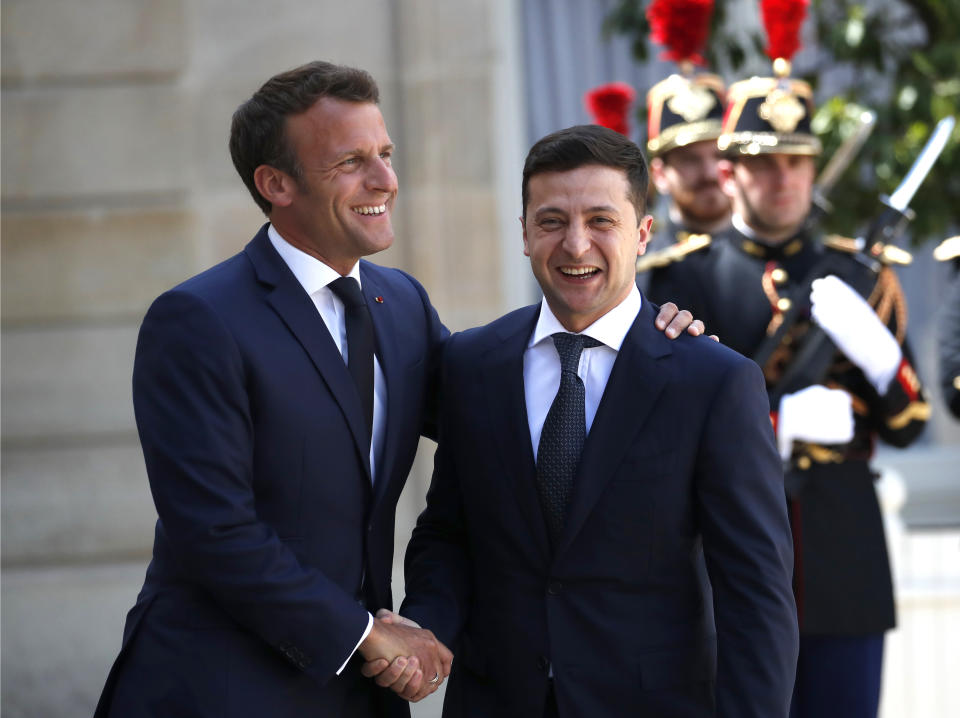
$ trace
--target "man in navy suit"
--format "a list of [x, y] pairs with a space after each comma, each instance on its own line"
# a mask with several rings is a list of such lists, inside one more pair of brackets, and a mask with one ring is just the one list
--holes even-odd
[[[390, 246], [397, 179], [391, 164], [393, 147], [379, 109], [377, 84], [362, 71], [317, 61], [271, 78], [233, 116], [230, 144], [234, 165], [269, 220], [241, 253], [165, 293], [152, 305], [141, 327], [134, 368], [134, 408], [158, 518], [153, 556], [141, 593], [127, 620], [121, 652], [108, 678], [96, 715], [123, 718], [189, 716], [245, 717], [378, 716], [408, 713], [406, 703], [359, 674], [362, 660], [392, 659], [419, 698], [436, 689], [450, 670], [451, 654], [430, 632], [374, 619], [368, 611], [390, 606], [395, 508], [422, 433], [431, 434], [432, 365], [446, 333], [422, 286], [408, 274], [360, 260]], [[668, 326], [672, 308], [662, 323], [674, 337], [691, 319], [684, 311]]]
[[[406, 556], [406, 597], [396, 623], [426, 626], [457, 652], [444, 703], [444, 716], [786, 717], [797, 657], [797, 623], [791, 586], [792, 550], [782, 479], [761, 372], [753, 362], [717, 343], [685, 336], [671, 343], [654, 326], [656, 307], [643, 298], [634, 283], [634, 261], [645, 249], [651, 222], [644, 209], [648, 171], [640, 149], [606, 127], [570, 127], [543, 138], [529, 151], [523, 175], [523, 240], [545, 300], [447, 340], [443, 358], [440, 438], [427, 506], [417, 523]], [[364, 669], [388, 686], [397, 671], [378, 660]]]
[[[368, 610], [390, 605], [395, 506], [412, 462], [427, 413], [432, 356], [447, 333], [419, 283], [409, 275], [359, 260], [392, 245], [391, 215], [398, 187], [391, 161], [393, 148], [377, 104], [378, 88], [367, 72], [316, 62], [272, 78], [234, 114], [230, 146], [235, 165], [269, 220], [241, 253], [160, 296], [149, 310], [140, 331], [134, 370], [134, 408], [158, 518], [153, 556], [141, 594], [127, 621], [121, 654], [112, 671], [96, 715], [130, 718], [136, 716], [364, 716], [406, 712], [406, 705], [359, 674], [360, 658], [417, 656], [419, 670], [439, 680], [448, 673], [452, 654], [428, 632], [374, 621]], [[358, 283], [372, 323], [375, 351], [371, 406], [348, 367], [349, 309], [329, 284], [343, 275]]]

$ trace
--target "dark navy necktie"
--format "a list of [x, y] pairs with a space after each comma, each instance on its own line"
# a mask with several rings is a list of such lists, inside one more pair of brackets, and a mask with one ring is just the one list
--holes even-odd
[[582, 349], [600, 346], [601, 342], [587, 336], [567, 333], [556, 333], [551, 336], [560, 358], [561, 370], [559, 389], [546, 417], [539, 441], [537, 459], [537, 482], [540, 501], [554, 547], [558, 542], [564, 526], [567, 509], [573, 489], [573, 483], [586, 435], [585, 410], [585, 387], [577, 372]]
[[370, 312], [357, 280], [351, 277], [340, 277], [327, 285], [344, 304], [347, 341], [348, 368], [359, 392], [365, 423], [368, 430], [368, 439], [372, 440], [374, 389], [374, 334]]

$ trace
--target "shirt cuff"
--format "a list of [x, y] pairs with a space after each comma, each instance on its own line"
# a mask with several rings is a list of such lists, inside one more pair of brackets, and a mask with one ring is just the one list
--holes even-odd
[[336, 675], [340, 675], [356, 651], [372, 630], [374, 618], [368, 611], [368, 623], [362, 635], [354, 648], [340, 667], [336, 672]]

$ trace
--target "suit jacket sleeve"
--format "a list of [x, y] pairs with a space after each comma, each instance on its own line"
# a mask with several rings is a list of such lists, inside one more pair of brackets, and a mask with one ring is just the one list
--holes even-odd
[[711, 401], [697, 459], [697, 500], [707, 566], [713, 589], [718, 646], [716, 693], [718, 716], [786, 716], [789, 709], [798, 652], [798, 631], [795, 604], [791, 587], [793, 560], [791, 533], [786, 512], [781, 463], [774, 444], [762, 374], [753, 362], [739, 359], [727, 372]]
[[450, 357], [454, 355], [455, 336], [448, 339], [443, 354], [441, 388], [440, 435], [434, 462], [434, 470], [424, 512], [419, 517], [408, 546], [405, 558], [405, 597], [400, 613], [430, 629], [445, 645], [453, 646], [465, 622], [472, 589], [471, 567], [472, 563], [467, 543], [465, 514], [458, 480], [454, 428], [452, 421], [443, 421], [443, 406], [457, 400]]
[[134, 407], [151, 489], [159, 516], [158, 531], [166, 537], [176, 569], [184, 581], [202, 588], [238, 623], [284, 653], [296, 665], [323, 682], [332, 677], [359, 640], [368, 622], [367, 612], [353, 598], [317, 570], [302, 565], [270, 525], [258, 516], [254, 492], [253, 456], [255, 448], [251, 405], [245, 387], [245, 371], [241, 351], [217, 313], [203, 300], [185, 291], [172, 291], [160, 297], [148, 311], [139, 336], [133, 378]]

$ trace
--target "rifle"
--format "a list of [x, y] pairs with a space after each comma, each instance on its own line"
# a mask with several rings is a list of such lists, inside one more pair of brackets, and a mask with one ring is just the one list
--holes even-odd
[[848, 136], [832, 156], [815, 181], [812, 196], [812, 206], [805, 224], [808, 230], [820, 222], [824, 216], [832, 212], [833, 206], [829, 200], [829, 196], [837, 182], [871, 134], [876, 124], [877, 114], [871, 110], [864, 110], [858, 115], [855, 132]]
[[852, 255], [861, 271], [851, 271], [849, 262], [841, 262], [839, 255], [828, 253], [813, 267], [795, 295], [797, 299], [785, 313], [782, 322], [775, 332], [766, 338], [752, 358], [766, 373], [774, 367], [769, 366], [774, 353], [780, 348], [791, 349], [792, 358], [769, 393], [771, 409], [776, 410], [782, 397], [823, 380], [833, 362], [837, 349], [826, 333], [810, 320], [810, 307], [809, 297], [813, 281], [829, 274], [835, 274], [848, 283], [864, 297], [868, 297], [874, 288], [879, 271], [898, 253], [906, 254], [893, 244], [902, 234], [913, 215], [909, 203], [945, 146], [955, 123], [953, 116], [942, 119], [896, 191], [888, 197], [880, 197], [884, 208], [870, 225], [865, 235], [855, 240], [857, 251]]

